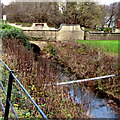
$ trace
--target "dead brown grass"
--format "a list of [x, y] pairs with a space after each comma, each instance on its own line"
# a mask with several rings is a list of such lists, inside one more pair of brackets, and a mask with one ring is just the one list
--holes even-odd
[[[58, 55], [58, 57], [62, 62], [68, 69], [71, 73], [71, 74], [74, 73], [74, 75], [73, 79], [80, 79], [96, 77], [101, 76], [114, 74], [118, 75], [119, 71], [119, 66], [118, 57], [112, 56], [107, 55], [86, 45], [79, 45], [76, 43], [72, 42], [68, 42], [66, 43], [60, 43], [54, 44], [56, 47]], [[116, 77], [112, 78], [95, 81], [89, 82], [84, 83], [88, 86], [93, 88], [94, 89], [98, 89], [103, 91], [107, 93], [111, 93], [112, 96], [120, 100], [120, 82], [119, 77]], [[117, 84], [117, 88], [116, 86]]]
[[[80, 106], [77, 105], [73, 100], [68, 98], [68, 93], [67, 89], [63, 87], [51, 86], [46, 86], [46, 84], [49, 84], [57, 82], [59, 79], [57, 75], [58, 74], [58, 70], [53, 68], [52, 67], [48, 60], [44, 57], [43, 59], [41, 56], [38, 56], [38, 61], [35, 61], [34, 55], [32, 51], [28, 51], [21, 43], [19, 40], [15, 39], [3, 39], [3, 44], [4, 54], [3, 59], [10, 68], [14, 70], [17, 77], [21, 82], [24, 86], [29, 92], [32, 97], [34, 97], [35, 101], [40, 105], [42, 109], [49, 118], [85, 118], [87, 110], [85, 108], [84, 110], [84, 105]], [[35, 112], [30, 114], [34, 115], [32, 116], [37, 116], [35, 110], [35, 108], [29, 105], [28, 108]]]

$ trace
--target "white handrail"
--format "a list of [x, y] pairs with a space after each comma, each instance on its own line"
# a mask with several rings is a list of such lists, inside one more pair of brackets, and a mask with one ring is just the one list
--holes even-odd
[[113, 75], [109, 75], [98, 77], [85, 79], [78, 80], [70, 81], [63, 82], [51, 84], [47, 84], [47, 86], [52, 85], [66, 85], [76, 83], [84, 82], [96, 80], [107, 78], [113, 77], [117, 76], [114, 74]]

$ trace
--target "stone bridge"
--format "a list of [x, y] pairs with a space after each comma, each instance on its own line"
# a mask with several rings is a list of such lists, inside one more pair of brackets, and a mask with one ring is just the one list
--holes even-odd
[[42, 38], [51, 40], [60, 41], [76, 40], [84, 40], [84, 31], [83, 29], [85, 28], [81, 28], [79, 24], [61, 24], [59, 28], [57, 29], [52, 27], [48, 27], [47, 24], [48, 23], [32, 23], [34, 24], [30, 27], [22, 27], [21, 25], [9, 24], [11, 25], [22, 29], [23, 31], [27, 36], [34, 37]]
[[[30, 27], [22, 27], [21, 25], [11, 24], [10, 25], [17, 27], [22, 29], [24, 33], [28, 36], [33, 37], [46, 39], [50, 41], [66, 41], [70, 40], [68, 41], [77, 40], [84, 40], [84, 31], [83, 29], [85, 28], [81, 28], [79, 24], [61, 24], [59, 28], [57, 29], [52, 27], [48, 27], [47, 24], [48, 23], [32, 23], [34, 24]], [[30, 41], [31, 44], [33, 48], [33, 51], [36, 52], [42, 50], [46, 45], [47, 47], [47, 42], [42, 42], [37, 39], [37, 41]]]
[[30, 43], [35, 56], [36, 61], [37, 60], [37, 56], [39, 56], [41, 52], [42, 49], [43, 51], [44, 47], [45, 47], [49, 44], [47, 42], [39, 41], [29, 41], [29, 43]]
[[[83, 27], [82, 29], [79, 24], [61, 24], [59, 28], [58, 29], [50, 27], [47, 26], [47, 23], [32, 23], [34, 24], [30, 27], [22, 27], [21, 25], [9, 24], [11, 25], [22, 29], [23, 31], [27, 36], [41, 38], [46, 39], [50, 41], [67, 41], [84, 40], [120, 40], [120, 35], [119, 31], [118, 33], [104, 33], [96, 32], [98, 33], [92, 32], [85, 32]], [[38, 48], [42, 50], [47, 44], [46, 42], [36, 41], [30, 41], [30, 42], [34, 49], [34, 51], [38, 50], [37, 46]]]
[[[32, 37], [41, 38], [51, 41], [64, 41], [73, 40], [77, 40], [79, 39], [84, 40], [84, 32], [85, 31], [81, 30], [85, 28], [80, 29], [82, 28], [79, 26], [81, 25], [75, 24], [62, 24], [61, 23], [60, 28], [56, 29], [56, 28], [49, 27], [48, 28], [47, 23], [32, 23], [34, 24], [30, 27], [23, 27], [19, 25], [20, 26], [16, 25], [13, 26], [17, 27], [21, 28], [26, 35]], [[30, 42], [34, 52], [37, 53], [37, 51], [43, 50], [44, 47], [47, 46], [47, 42], [43, 42], [43, 41], [37, 39], [37, 41], [28, 41]]]
[[39, 26], [33, 27], [30, 29], [23, 29], [23, 31], [27, 36], [34, 37], [42, 38], [51, 40], [54, 41], [52, 40], [58, 41], [62, 41], [75, 40], [79, 40], [77, 39], [82, 40], [84, 40], [84, 32], [85, 31], [81, 30], [80, 25], [77, 24], [73, 25], [75, 24], [71, 25], [65, 24], [61, 24], [60, 28], [58, 29], [46, 27], [46, 30], [43, 26]]

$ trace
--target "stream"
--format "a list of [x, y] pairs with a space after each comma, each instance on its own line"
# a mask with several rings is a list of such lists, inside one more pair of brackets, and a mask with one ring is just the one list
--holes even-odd
[[118, 117], [116, 112], [106, 103], [108, 103], [106, 98], [103, 99], [97, 96], [92, 92], [88, 90], [83, 89], [77, 86], [76, 87], [73, 85], [70, 86], [70, 90], [69, 92], [71, 97], [74, 98], [75, 95], [75, 102], [81, 104], [85, 102], [86, 104], [87, 102], [87, 106], [88, 110], [87, 112], [91, 117], [92, 118], [116, 118]]
[[[102, 98], [94, 93], [94, 92], [91, 91], [86, 89], [87, 88], [83, 87], [81, 89], [79, 84], [73, 84], [65, 86], [69, 88], [69, 92], [68, 93], [70, 98], [71, 96], [72, 100], [73, 98], [75, 102], [80, 105], [80, 104], [85, 103], [87, 107], [87, 114], [90, 115], [91, 118], [118, 118], [118, 114], [117, 113], [108, 103], [108, 99], [104, 98]], [[65, 81], [69, 81], [71, 80], [70, 77], [67, 77], [66, 73], [63, 73], [65, 72], [61, 70], [63, 70], [60, 66], [53, 64], [53, 68], [54, 67], [60, 70], [61, 72], [59, 77], [61, 82]]]

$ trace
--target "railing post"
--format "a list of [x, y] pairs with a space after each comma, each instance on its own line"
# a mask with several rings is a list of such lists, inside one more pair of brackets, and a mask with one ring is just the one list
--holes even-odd
[[12, 85], [13, 79], [14, 79], [12, 74], [13, 72], [14, 71], [10, 71], [8, 85], [7, 93], [6, 104], [4, 118], [4, 120], [8, 120], [9, 111], [10, 105], [9, 100], [10, 102], [11, 97]]

